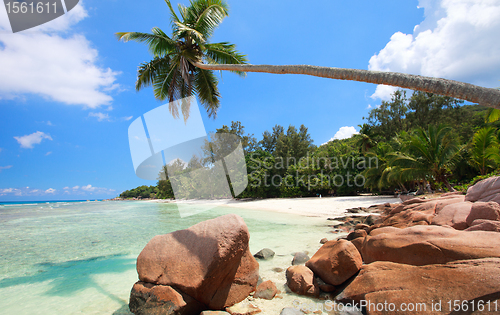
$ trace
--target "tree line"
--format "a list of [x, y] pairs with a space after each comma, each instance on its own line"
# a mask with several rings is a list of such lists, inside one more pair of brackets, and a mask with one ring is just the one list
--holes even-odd
[[[339, 196], [370, 192], [379, 193], [441, 191], [453, 191], [477, 177], [496, 171], [500, 163], [498, 121], [487, 108], [476, 105], [463, 105], [462, 101], [447, 97], [417, 91], [408, 96], [406, 91], [393, 92], [391, 101], [384, 101], [370, 111], [358, 133], [347, 139], [333, 140], [319, 146], [315, 146], [306, 126], [302, 125], [298, 128], [291, 125], [287, 128], [277, 125], [262, 134], [259, 140], [252, 134], [247, 134], [241, 122], [233, 121], [231, 125], [216, 129], [215, 134], [230, 134], [238, 136], [244, 152], [248, 183], [246, 189], [235, 197], [243, 198], [295, 197], [335, 195]], [[176, 161], [163, 169], [158, 178], [156, 189], [153, 193], [156, 198], [174, 198], [174, 192], [167, 171], [168, 167], [175, 169], [175, 174], [186, 174], [205, 165], [207, 161], [193, 159], [187, 163]], [[198, 179], [197, 183], [184, 179], [182, 185], [200, 188], [207, 184], [205, 179]], [[191, 198], [188, 192], [183, 198]]]

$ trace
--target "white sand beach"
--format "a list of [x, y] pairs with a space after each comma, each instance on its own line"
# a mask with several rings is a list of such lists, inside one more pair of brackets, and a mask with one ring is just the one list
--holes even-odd
[[307, 216], [320, 217], [335, 217], [344, 215], [346, 209], [357, 207], [367, 207], [371, 205], [389, 203], [399, 203], [401, 199], [389, 196], [348, 196], [344, 197], [331, 197], [285, 198], [277, 198], [257, 200], [248, 201], [232, 200], [225, 205], [235, 208], [242, 208], [256, 210], [266, 210]]
[[281, 198], [273, 198], [249, 200], [239, 200], [235, 199], [227, 200], [182, 200], [178, 201], [172, 200], [149, 200], [145, 202], [168, 203], [177, 203], [182, 204], [224, 206], [234, 208], [239, 208], [253, 210], [259, 210], [270, 211], [300, 215], [311, 217], [323, 217], [325, 218], [343, 216], [347, 209], [358, 207], [367, 207], [374, 205], [388, 203], [400, 203], [401, 199], [390, 196], [345, 196], [343, 197], [329, 197]]

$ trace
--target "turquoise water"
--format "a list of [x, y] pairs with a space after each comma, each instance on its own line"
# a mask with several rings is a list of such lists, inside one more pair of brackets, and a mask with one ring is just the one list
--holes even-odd
[[[220, 207], [192, 216], [181, 219], [175, 205], [147, 202], [56, 202], [48, 204], [13, 204], [0, 206], [0, 297], [0, 314], [129, 314], [127, 305], [131, 287], [136, 280], [135, 259], [142, 249], [153, 236], [186, 228], [199, 222], [229, 213], [235, 213], [243, 217], [250, 230], [250, 248], [253, 254], [266, 246], [277, 252], [273, 261], [260, 262], [260, 275], [265, 280], [272, 280], [284, 291], [285, 273], [273, 271], [276, 266], [285, 269], [290, 263], [293, 252], [306, 250], [312, 253], [320, 247], [319, 239], [328, 235], [327, 221], [323, 219], [263, 211]], [[265, 306], [268, 314], [278, 313], [282, 306], [290, 306], [291, 299], [286, 297], [276, 303], [276, 312], [271, 305]]]

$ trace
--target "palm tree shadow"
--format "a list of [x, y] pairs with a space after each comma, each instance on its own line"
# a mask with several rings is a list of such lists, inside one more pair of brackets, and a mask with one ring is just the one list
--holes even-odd
[[127, 258], [123, 255], [112, 255], [108, 256], [93, 257], [82, 260], [75, 260], [58, 263], [42, 263], [35, 265], [40, 268], [38, 274], [11, 278], [7, 278], [0, 280], [0, 288], [6, 288], [19, 285], [28, 285], [50, 281], [50, 287], [44, 294], [52, 296], [66, 297], [89, 288], [94, 288], [100, 293], [119, 303], [124, 306], [129, 304], [128, 302], [109, 292], [98, 283], [94, 281], [92, 276], [109, 273], [120, 273], [134, 269], [136, 260], [132, 258]]

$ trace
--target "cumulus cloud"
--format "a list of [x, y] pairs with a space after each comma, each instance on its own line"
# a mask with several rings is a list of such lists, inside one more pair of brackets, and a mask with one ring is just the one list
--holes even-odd
[[89, 108], [96, 108], [102, 105], [107, 105], [113, 101], [108, 92], [118, 87], [115, 83], [118, 72], [98, 66], [98, 52], [82, 34], [69, 34], [70, 27], [85, 18], [87, 14], [81, 2], [76, 7], [66, 14], [52, 21], [29, 30], [12, 34], [5, 9], [0, 11], [0, 74], [0, 98], [10, 99], [30, 94], [41, 95], [51, 100], [70, 105], [82, 105]]
[[43, 139], [54, 140], [49, 136], [51, 135], [46, 134], [43, 132], [38, 131], [34, 133], [29, 135], [21, 136], [16, 136], [14, 137], [17, 141], [20, 144], [21, 148], [33, 148], [34, 144], [39, 144], [41, 143]]
[[91, 113], [93, 112], [89, 113], [89, 117], [96, 117], [99, 122], [104, 121], [110, 121], [110, 118], [108, 114], [99, 112], [95, 113]]
[[105, 194], [112, 195], [116, 193], [116, 190], [112, 189], [98, 187], [94, 187], [91, 185], [81, 186], [74, 186], [73, 188], [65, 187], [61, 190], [56, 189], [52, 188], [44, 189], [34, 189], [29, 187], [17, 188], [0, 188], [0, 196], [52, 196], [60, 194], [71, 195], [76, 195], [80, 196], [101, 194]]
[[117, 190], [99, 187], [95, 187], [90, 184], [87, 185], [70, 187], [67, 186], [63, 188], [64, 191], [69, 193], [71, 190], [71, 193], [80, 195], [89, 193], [92, 194], [96, 193], [103, 194], [101, 193], [107, 194], [111, 194], [115, 192]]
[[340, 127], [338, 131], [335, 133], [334, 137], [322, 144], [325, 144], [331, 141], [336, 140], [346, 139], [351, 137], [355, 134], [356, 134], [360, 133], [352, 126], [342, 126], [344, 127]]
[[[399, 32], [393, 34], [385, 47], [378, 53], [371, 57], [368, 68], [371, 70], [400, 72], [458, 80], [487, 87], [495, 87], [499, 86], [500, 60], [500, 42], [497, 37], [500, 32], [500, 1], [494, 0], [419, 0], [419, 7], [424, 9], [424, 20], [414, 28], [413, 34], [406, 34]], [[386, 87], [379, 86], [371, 98], [388, 99], [393, 90]]]
[[9, 165], [5, 166], [0, 166], [0, 172], [3, 170], [12, 168], [12, 165]]

